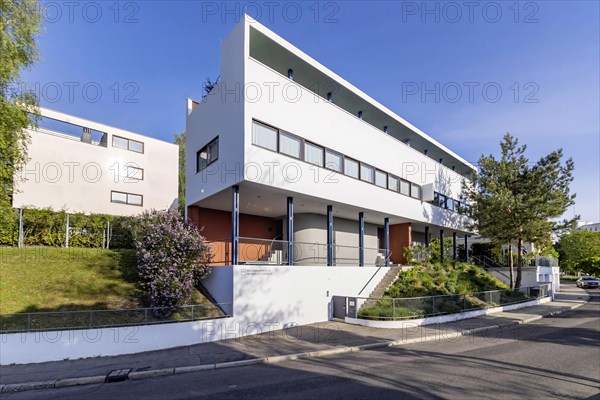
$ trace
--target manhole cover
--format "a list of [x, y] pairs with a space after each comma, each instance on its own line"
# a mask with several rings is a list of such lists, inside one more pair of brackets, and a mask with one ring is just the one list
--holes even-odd
[[128, 376], [131, 371], [130, 367], [127, 369], [119, 369], [113, 370], [106, 376], [105, 381], [107, 383], [117, 382], [121, 382], [127, 380]]

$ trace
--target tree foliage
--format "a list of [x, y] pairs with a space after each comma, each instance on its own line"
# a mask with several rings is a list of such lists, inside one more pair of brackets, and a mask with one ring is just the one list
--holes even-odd
[[179, 170], [178, 177], [179, 181], [178, 192], [178, 209], [182, 216], [186, 215], [185, 214], [185, 204], [186, 166], [186, 132], [184, 131], [178, 135], [174, 135], [174, 143], [179, 146]]
[[148, 295], [152, 307], [171, 307], [190, 303], [194, 283], [209, 273], [210, 251], [207, 243], [194, 226], [184, 221], [183, 217], [176, 210], [160, 211], [153, 210], [145, 212], [139, 216], [134, 229], [134, 242], [138, 259], [138, 268], [142, 287]]
[[[466, 195], [471, 205], [471, 216], [474, 222], [472, 228], [477, 230], [480, 235], [498, 243], [508, 244], [511, 253], [513, 244], [517, 243], [517, 274], [513, 287], [520, 287], [523, 263], [523, 242], [528, 241], [543, 247], [550, 243], [552, 233], [572, 226], [576, 219], [568, 221], [556, 221], [574, 202], [575, 195], [570, 193], [570, 184], [573, 178], [572, 174], [574, 166], [571, 158], [562, 163], [562, 149], [554, 151], [532, 164], [525, 155], [526, 146], [518, 146], [518, 140], [507, 133], [500, 144], [502, 156], [498, 160], [492, 155], [482, 155], [479, 161], [479, 172], [472, 186], [466, 186]], [[509, 255], [509, 262], [511, 281], [513, 280], [512, 255]]]
[[572, 232], [562, 235], [556, 245], [559, 256], [560, 265], [565, 270], [569, 272], [575, 273], [581, 270], [582, 272], [581, 264], [585, 259], [600, 255], [600, 232], [595, 232], [584, 230], [573, 230]]
[[40, 32], [42, 21], [40, 10], [35, 0], [0, 0], [0, 179], [0, 224], [4, 224], [6, 219], [10, 217], [11, 198], [15, 188], [15, 175], [27, 159], [27, 146], [29, 140], [25, 130], [27, 126], [36, 124], [37, 98], [33, 93], [23, 91], [19, 77], [23, 69], [31, 66], [39, 57], [35, 36]]

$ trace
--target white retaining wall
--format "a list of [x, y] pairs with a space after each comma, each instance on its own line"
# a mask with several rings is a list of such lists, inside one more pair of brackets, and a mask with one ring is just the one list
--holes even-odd
[[534, 306], [552, 301], [550, 297], [540, 299], [516, 304], [490, 308], [459, 313], [418, 319], [409, 319], [392, 321], [378, 320], [370, 320], [346, 317], [345, 322], [352, 324], [376, 328], [402, 329], [407, 328], [425, 325], [439, 324], [444, 323], [457, 321], [500, 312], [514, 310], [522, 308]]
[[218, 302], [229, 303], [233, 300], [233, 317], [212, 320], [145, 326], [0, 335], [0, 364], [28, 363], [124, 354], [163, 349], [233, 338], [328, 320], [331, 315], [331, 299], [333, 295], [356, 296], [369, 294], [387, 272], [387, 268], [368, 267], [276, 266], [231, 266], [214, 268], [204, 284]]

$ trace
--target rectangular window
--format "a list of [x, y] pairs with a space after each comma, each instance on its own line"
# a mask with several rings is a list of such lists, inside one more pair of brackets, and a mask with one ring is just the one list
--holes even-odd
[[298, 138], [288, 133], [280, 132], [279, 147], [279, 152], [296, 158], [301, 158], [301, 139]]
[[135, 152], [142, 153], [144, 152], [144, 144], [141, 142], [136, 141], [132, 140], [129, 140], [129, 144], [128, 142], [129, 147], [128, 149]]
[[420, 186], [413, 183], [411, 183], [411, 197], [415, 198], [416, 199], [420, 199], [421, 197], [421, 190]]
[[339, 172], [342, 172], [342, 156], [338, 153], [334, 152], [330, 150], [326, 150], [325, 155], [325, 167], [332, 170]]
[[196, 157], [196, 172], [199, 172], [203, 170], [209, 165], [218, 159], [219, 143], [219, 138], [217, 137], [205, 146], [198, 151]]
[[438, 200], [438, 204], [437, 205], [442, 208], [446, 208], [446, 203], [447, 197], [445, 195], [439, 194]]
[[142, 180], [144, 179], [143, 169], [141, 168], [136, 167], [132, 166], [126, 166], [126, 174], [127, 178]]
[[324, 166], [324, 150], [322, 147], [306, 142], [305, 145], [305, 161], [312, 164], [322, 167]]
[[447, 198], [446, 203], [446, 207], [449, 211], [450, 210], [454, 211], [454, 200], [451, 198]]
[[144, 153], [144, 143], [130, 139], [125, 138], [113, 135], [112, 139], [112, 143], [113, 147], [132, 151], [140, 153]]
[[143, 206], [143, 196], [138, 194], [127, 193], [114, 191], [111, 191], [111, 202], [139, 206]]
[[399, 191], [399, 182], [398, 178], [391, 175], [388, 175], [388, 187], [389, 189], [394, 191], [397, 192]]
[[125, 193], [112, 191], [111, 194], [111, 202], [119, 203], [123, 203], [126, 204], [127, 202], [127, 194]]
[[361, 163], [360, 166], [360, 179], [367, 182], [372, 183], [374, 183], [374, 168], [366, 164]]
[[387, 188], [387, 174], [384, 172], [376, 169], [375, 174], [375, 184], [380, 187]]
[[117, 136], [113, 136], [112, 139], [113, 139], [112, 142], [113, 147], [114, 147], [127, 150], [128, 148], [128, 140]]
[[352, 159], [348, 158], [344, 158], [344, 174], [351, 177], [358, 179], [359, 177], [359, 163], [356, 161]]
[[253, 120], [252, 137], [252, 143], [255, 145], [275, 151], [278, 151], [277, 141], [278, 133], [277, 129], [264, 125]]
[[408, 181], [402, 180], [400, 182], [400, 193], [407, 196], [410, 196], [410, 184]]

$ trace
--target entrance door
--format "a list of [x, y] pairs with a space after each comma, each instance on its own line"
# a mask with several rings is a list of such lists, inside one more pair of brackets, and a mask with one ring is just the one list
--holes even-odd
[[332, 309], [333, 307], [332, 314], [333, 318], [342, 319], [346, 318], [346, 297], [342, 296], [332, 296]]

